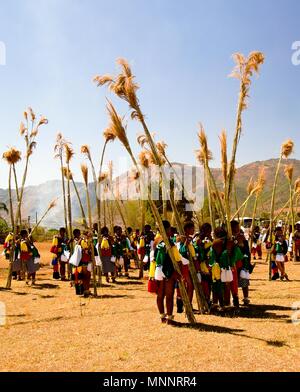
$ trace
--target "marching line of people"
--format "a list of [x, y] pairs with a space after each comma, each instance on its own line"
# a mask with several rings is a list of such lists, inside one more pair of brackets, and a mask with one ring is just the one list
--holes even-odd
[[[262, 230], [257, 226], [250, 235], [251, 239], [252, 249], [249, 248], [249, 243], [238, 221], [231, 221], [232, 238], [228, 239], [226, 230], [223, 226], [217, 227], [213, 233], [210, 223], [204, 223], [196, 234], [194, 222], [187, 222], [184, 226], [184, 235], [179, 235], [167, 220], [163, 224], [169, 240], [169, 245], [180, 268], [181, 276], [176, 272], [164, 241], [158, 230], [153, 231], [150, 225], [146, 225], [141, 232], [128, 227], [124, 230], [119, 226], [115, 226], [112, 234], [107, 227], [101, 228], [99, 236], [97, 223], [93, 228], [93, 232], [74, 230], [72, 242], [67, 237], [67, 231], [62, 227], [54, 237], [50, 251], [52, 255], [53, 279], [72, 282], [76, 295], [89, 296], [93, 264], [94, 259], [98, 280], [103, 275], [108, 283], [115, 283], [121, 277], [128, 278], [130, 268], [141, 269], [148, 272], [148, 291], [157, 295], [157, 306], [162, 322], [172, 323], [175, 302], [178, 313], [183, 313], [184, 307], [179, 287], [179, 278], [183, 280], [191, 305], [193, 301], [194, 289], [188, 263], [193, 262], [206, 300], [211, 311], [221, 311], [231, 306], [238, 309], [240, 305], [239, 287], [241, 289], [243, 306], [250, 305], [249, 292], [250, 276], [255, 266], [250, 259], [262, 258], [262, 245], [264, 244], [271, 257], [272, 267], [272, 279], [289, 280], [286, 270], [286, 263], [289, 259], [288, 253], [295, 249], [298, 260], [300, 260], [300, 222], [297, 221], [295, 233], [287, 239], [282, 227], [276, 227], [274, 234], [275, 239], [272, 245], [269, 240], [267, 227]], [[13, 260], [13, 279], [26, 280], [26, 284], [36, 284], [36, 273], [40, 266], [40, 255], [28, 231], [18, 229]], [[6, 258], [10, 260], [10, 253], [12, 248], [13, 234], [8, 234], [4, 246]], [[295, 246], [290, 242], [295, 240]]]

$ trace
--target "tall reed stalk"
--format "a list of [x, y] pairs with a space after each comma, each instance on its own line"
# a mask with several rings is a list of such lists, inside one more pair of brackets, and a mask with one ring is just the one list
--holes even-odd
[[65, 176], [63, 159], [64, 145], [69, 143], [62, 137], [64, 136], [60, 133], [59, 132], [56, 139], [56, 143], [54, 149], [55, 154], [55, 158], [59, 159], [61, 176], [62, 191], [63, 199], [64, 217], [65, 227], [67, 231], [68, 229], [68, 217], [67, 206], [66, 195]]
[[86, 190], [86, 195], [88, 211], [89, 227], [89, 233], [88, 240], [92, 258], [92, 269], [93, 283], [94, 297], [97, 297], [97, 287], [96, 272], [95, 253], [93, 239], [93, 230], [92, 213], [90, 196], [89, 192], [88, 179], [88, 168], [85, 164], [81, 164], [81, 169], [83, 177]]
[[[155, 204], [151, 197], [149, 197], [149, 204], [153, 214], [157, 222], [159, 229], [161, 235], [166, 245], [166, 248], [171, 259], [175, 270], [180, 276], [179, 280], [179, 284], [181, 293], [185, 308], [187, 317], [190, 323], [196, 323], [195, 317], [193, 313], [192, 306], [189, 300], [184, 283], [182, 277], [181, 271], [172, 251], [172, 248], [170, 244], [169, 239], [164, 228], [163, 222], [161, 217]], [[111, 119], [112, 127], [116, 136], [123, 145], [129, 155], [140, 178], [141, 178], [140, 171], [139, 167], [133, 153], [127, 137], [126, 130], [122, 123], [122, 118], [118, 116], [116, 111], [111, 102], [108, 102], [107, 108]]]
[[237, 110], [235, 130], [232, 148], [231, 158], [228, 169], [228, 180], [226, 184], [225, 195], [225, 199], [227, 222], [227, 228], [229, 239], [232, 235], [230, 222], [231, 214], [231, 198], [234, 181], [237, 149], [242, 131], [242, 116], [243, 112], [247, 107], [247, 97], [248, 99], [251, 83], [251, 78], [254, 73], [259, 73], [260, 66], [264, 63], [264, 55], [260, 52], [251, 52], [248, 57], [246, 57], [240, 53], [237, 53], [233, 56], [236, 66], [230, 76], [237, 78], [240, 82], [240, 86]]
[[[11, 255], [6, 286], [6, 290], [11, 288], [13, 261], [15, 249], [15, 244], [17, 232], [17, 226], [18, 222], [21, 222], [21, 214], [24, 192], [27, 178], [28, 170], [30, 159], [37, 144], [36, 142], [36, 138], [42, 125], [48, 124], [48, 120], [42, 116], [38, 121], [35, 114], [31, 108], [27, 108], [29, 109], [23, 113], [27, 124], [27, 128], [22, 121], [19, 128], [21, 136], [24, 138], [25, 144], [25, 166], [22, 178], [21, 187], [17, 192], [19, 193], [17, 200], [16, 214], [14, 218], [14, 228], [12, 244], [10, 255]], [[30, 131], [29, 128], [29, 121], [30, 123]]]
[[[287, 165], [285, 168], [284, 173], [285, 171], [285, 176], [287, 177], [289, 186], [289, 213], [291, 218], [292, 236], [292, 246], [294, 262], [296, 261], [296, 256], [294, 240], [295, 224], [295, 218], [294, 203], [293, 201], [294, 197], [293, 176], [294, 169], [293, 165]], [[289, 219], [288, 222], [289, 224]]]
[[[294, 143], [292, 140], [288, 140], [282, 144], [279, 158], [275, 174], [271, 200], [270, 215], [270, 228], [269, 226], [270, 240], [272, 244], [273, 242], [273, 234], [275, 221], [274, 219], [275, 203], [276, 193], [278, 182], [279, 175], [282, 161], [285, 157], [286, 159], [292, 154], [294, 147]], [[272, 261], [270, 257], [269, 264], [269, 271], [268, 273], [269, 279], [271, 282], [272, 274]]]
[[256, 184], [254, 185], [255, 191], [255, 198], [253, 210], [252, 214], [252, 218], [250, 232], [250, 242], [249, 247], [251, 253], [253, 242], [253, 236], [256, 218], [257, 209], [259, 198], [264, 188], [265, 182], [265, 168], [261, 167], [259, 171], [258, 179]]

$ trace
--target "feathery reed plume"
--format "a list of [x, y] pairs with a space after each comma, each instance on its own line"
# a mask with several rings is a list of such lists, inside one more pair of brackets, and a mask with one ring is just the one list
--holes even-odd
[[87, 165], [83, 164], [81, 164], [81, 170], [85, 185], [87, 186], [88, 184], [88, 169]]
[[46, 117], [42, 116], [41, 117], [38, 123], [37, 127], [41, 126], [42, 125], [47, 125], [48, 123], [48, 119]]
[[91, 158], [90, 147], [88, 145], [84, 145], [82, 146], [81, 147], [81, 153], [87, 156], [88, 160], [89, 159]]
[[129, 147], [129, 143], [126, 132], [126, 126], [123, 125], [123, 121], [124, 119], [119, 116], [118, 115], [114, 107], [110, 101], [108, 101], [107, 108], [108, 113], [110, 117], [111, 122], [111, 126], [110, 128], [113, 133], [120, 141], [125, 147]]
[[251, 177], [247, 185], [247, 192], [249, 196], [252, 192], [255, 186], [255, 181], [254, 183], [253, 177]]
[[226, 186], [225, 198], [227, 221], [228, 236], [231, 237], [231, 229], [230, 222], [227, 220], [231, 217], [230, 206], [231, 193], [234, 181], [235, 164], [237, 149], [242, 131], [242, 113], [247, 107], [247, 97], [248, 99], [251, 83], [251, 78], [254, 73], [259, 74], [260, 67], [264, 62], [264, 54], [260, 52], [256, 51], [250, 53], [248, 57], [246, 57], [240, 53], [233, 54], [233, 58], [236, 64], [235, 68], [230, 76], [236, 78], [240, 81], [240, 87], [237, 111], [235, 133], [232, 148], [231, 160], [228, 169], [228, 180]]
[[[269, 229], [271, 234], [270, 237], [271, 242], [273, 243], [274, 235], [273, 237], [274, 222], [275, 200], [278, 181], [282, 160], [285, 158], [287, 158], [292, 154], [294, 146], [294, 142], [293, 141], [289, 139], [289, 140], [285, 141], [281, 146], [279, 158], [275, 175], [273, 187], [271, 200], [270, 217], [270, 227]], [[269, 258], [269, 279], [271, 282], [272, 274], [272, 265], [271, 258]]]
[[65, 144], [64, 147], [66, 161], [67, 165], [68, 165], [75, 154], [73, 149], [71, 148], [69, 144]]
[[282, 144], [281, 149], [281, 156], [287, 159], [293, 152], [294, 147], [294, 143], [291, 139], [288, 140]]
[[260, 185], [260, 193], [265, 185], [266, 181], [266, 176], [265, 167], [262, 166], [259, 170], [258, 181], [257, 180], [259, 187]]
[[3, 159], [10, 165], [14, 165], [20, 161], [21, 159], [21, 152], [13, 147], [12, 146], [9, 150], [3, 153]]
[[27, 128], [25, 126], [23, 122], [21, 122], [20, 124], [20, 128], [19, 126], [21, 136], [22, 136], [27, 132]]
[[142, 167], [146, 169], [149, 169], [151, 162], [150, 163], [150, 158], [149, 151], [145, 150], [142, 150], [139, 154], [138, 159], [139, 157], [139, 162]]
[[71, 171], [66, 168], [68, 167], [63, 167], [62, 170], [63, 174], [66, 179], [71, 180], [73, 179], [73, 175]]
[[114, 79], [113, 76], [109, 75], [105, 75], [101, 76], [98, 75], [94, 77], [93, 80], [97, 85], [98, 87], [106, 84], [110, 85], [114, 83]]
[[103, 133], [104, 138], [106, 142], [113, 141], [115, 140], [116, 136], [111, 130], [110, 128], [107, 128]]
[[168, 146], [164, 141], [160, 141], [156, 143], [157, 149], [160, 154], [164, 157], [166, 156], [166, 149]]
[[34, 122], [36, 118], [36, 117], [35, 113], [34, 113], [32, 108], [30, 106], [28, 109], [28, 112], [31, 118], [31, 121]]
[[290, 184], [290, 181], [291, 183], [293, 177], [294, 167], [291, 163], [290, 165], [285, 165], [284, 169], [284, 173], [287, 178]]
[[99, 176], [98, 180], [99, 182], [100, 183], [101, 183], [107, 180], [108, 178], [108, 173], [106, 172], [102, 172]]
[[294, 184], [294, 191], [295, 193], [299, 193], [300, 195], [300, 177], [298, 178], [297, 178]]
[[208, 162], [209, 161], [213, 159], [212, 153], [211, 152], [208, 148], [207, 139], [207, 137], [202, 124], [200, 122], [199, 127], [200, 125], [200, 130], [198, 134], [198, 138], [200, 143], [201, 149], [196, 151], [198, 161], [203, 165], [207, 164]]
[[139, 134], [137, 137], [137, 141], [139, 145], [143, 148], [146, 148], [144, 147], [148, 144], [148, 140], [145, 134]]

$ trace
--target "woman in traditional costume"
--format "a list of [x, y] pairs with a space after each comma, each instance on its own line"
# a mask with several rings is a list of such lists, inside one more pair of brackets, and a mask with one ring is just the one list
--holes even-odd
[[285, 270], [285, 264], [288, 260], [287, 254], [288, 250], [288, 245], [283, 233], [283, 231], [281, 227], [277, 227], [279, 228], [276, 228], [275, 237], [275, 241], [273, 251], [275, 257], [275, 261], [277, 266], [280, 273], [280, 280], [284, 280], [285, 278], [288, 282], [289, 280], [288, 276]]
[[99, 252], [101, 261], [103, 275], [106, 277], [106, 282], [108, 283], [110, 282], [109, 278], [109, 274], [113, 283], [115, 283], [115, 260], [113, 257], [113, 240], [109, 235], [109, 231], [107, 227], [103, 227], [101, 231], [101, 239]]
[[62, 281], [66, 281], [66, 267], [68, 263], [70, 255], [68, 248], [68, 241], [66, 235], [66, 228], [60, 228], [59, 233], [53, 237], [52, 246], [50, 251], [54, 256], [52, 261], [53, 271], [53, 279], [61, 279]]
[[36, 279], [36, 273], [40, 266], [39, 262], [40, 258], [39, 252], [33, 243], [32, 237], [29, 238], [27, 230], [22, 230], [20, 234], [21, 235], [20, 246], [20, 259], [24, 269], [27, 273], [26, 283], [27, 285], [31, 282], [32, 285], [35, 285]]
[[[173, 313], [174, 303], [174, 295], [176, 283], [178, 279], [178, 273], [174, 269], [172, 261], [167, 250], [166, 244], [161, 237], [157, 237], [154, 244], [155, 259], [156, 263], [155, 278], [157, 285], [157, 305], [161, 320], [164, 323], [172, 324], [174, 319]], [[171, 224], [167, 221], [162, 221], [171, 246], [171, 250], [173, 251], [174, 257], [177, 262], [181, 262], [181, 256], [176, 246], [171, 238]], [[166, 303], [166, 313], [165, 310], [165, 301]]]
[[122, 229], [119, 225], [114, 228], [115, 236], [114, 234], [113, 249], [113, 260], [115, 260], [115, 267], [116, 275], [118, 276], [122, 276], [122, 269], [124, 269], [125, 273], [123, 274], [127, 277], [129, 277], [128, 252], [129, 251], [128, 246], [127, 237], [122, 233]]
[[90, 293], [90, 286], [92, 266], [92, 251], [91, 247], [94, 244], [88, 239], [89, 234], [85, 233], [82, 237], [79, 229], [75, 229], [73, 233], [74, 241], [74, 255], [77, 252], [80, 258], [78, 265], [73, 265], [72, 275], [72, 279], [75, 283], [75, 287], [76, 295], [84, 295], [84, 297], [89, 297]]

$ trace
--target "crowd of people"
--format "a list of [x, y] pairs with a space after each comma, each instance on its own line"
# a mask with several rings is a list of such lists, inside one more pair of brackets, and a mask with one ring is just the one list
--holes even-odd
[[[239, 222], [234, 220], [231, 224], [232, 237], [228, 238], [225, 226], [217, 227], [213, 232], [210, 223], [204, 223], [196, 233], [194, 222], [187, 222], [184, 226], [184, 235], [179, 235], [176, 229], [167, 221], [162, 221], [168, 240], [167, 244], [158, 230], [152, 230], [151, 225], [146, 225], [142, 231], [128, 227], [124, 230], [119, 226], [115, 226], [111, 234], [106, 226], [98, 232], [98, 224], [94, 225], [93, 232], [76, 229], [73, 232], [73, 239], [69, 241], [65, 227], [54, 236], [50, 251], [52, 255], [53, 279], [60, 279], [64, 281], [71, 281], [77, 295], [89, 296], [92, 272], [94, 265], [96, 279], [101, 280], [102, 276], [109, 282], [115, 283], [121, 277], [128, 277], [131, 268], [147, 271], [148, 283], [148, 291], [157, 295], [157, 306], [162, 322], [172, 323], [175, 303], [179, 314], [185, 310], [179, 286], [179, 279], [183, 282], [190, 302], [193, 303], [194, 287], [190, 272], [189, 264], [194, 263], [199, 283], [210, 311], [221, 311], [231, 306], [240, 308], [240, 287], [244, 307], [250, 304], [249, 294], [250, 276], [255, 266], [252, 260], [262, 259], [263, 244], [271, 257], [272, 269], [272, 279], [289, 280], [285, 265], [295, 250], [295, 258], [300, 261], [300, 221], [296, 224], [294, 233], [287, 234], [281, 226], [275, 228], [273, 245], [270, 241], [268, 228], [255, 227], [249, 238], [247, 238]], [[26, 280], [26, 284], [35, 284], [37, 271], [40, 264], [40, 256], [29, 231], [18, 229], [13, 258], [13, 279]], [[13, 236], [9, 233], [4, 246], [6, 258], [10, 258]], [[179, 269], [174, 267], [174, 260], [178, 263]]]

